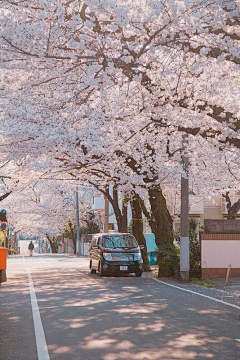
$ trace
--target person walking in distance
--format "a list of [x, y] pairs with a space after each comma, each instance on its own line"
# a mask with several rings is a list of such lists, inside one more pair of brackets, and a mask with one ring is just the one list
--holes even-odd
[[30, 256], [34, 255], [33, 254], [34, 244], [33, 245], [32, 240], [29, 244], [28, 248], [29, 250]]

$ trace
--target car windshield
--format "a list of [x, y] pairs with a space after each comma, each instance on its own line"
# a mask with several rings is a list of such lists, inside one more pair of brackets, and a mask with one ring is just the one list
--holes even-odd
[[136, 240], [133, 235], [129, 235], [125, 234], [127, 235], [107, 235], [103, 236], [102, 241], [102, 243], [103, 247], [110, 248], [134, 248], [138, 247], [138, 245]]

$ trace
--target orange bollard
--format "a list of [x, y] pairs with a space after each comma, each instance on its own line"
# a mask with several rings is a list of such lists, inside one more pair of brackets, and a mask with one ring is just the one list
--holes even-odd
[[7, 248], [0, 247], [0, 286], [2, 282], [6, 282], [7, 280], [6, 274], [7, 260]]
[[9, 249], [2, 247], [0, 247], [0, 270], [6, 270], [7, 266], [7, 250]]

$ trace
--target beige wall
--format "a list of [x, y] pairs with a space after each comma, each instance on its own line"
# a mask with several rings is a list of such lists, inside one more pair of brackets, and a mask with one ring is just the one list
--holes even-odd
[[217, 207], [221, 208], [222, 206], [222, 197], [211, 197], [210, 199], [208, 198], [204, 198], [204, 206], [207, 207]]
[[69, 238], [64, 238], [64, 242], [62, 243], [61, 252], [64, 253], [74, 253], [73, 244], [73, 240]]
[[201, 245], [202, 254], [201, 257], [201, 264], [202, 268], [228, 268], [229, 264], [233, 268], [240, 268], [240, 240], [202, 240]]
[[200, 225], [203, 226], [204, 224], [204, 219], [223, 219], [222, 211], [221, 208], [215, 208], [205, 207], [204, 212], [204, 214], [201, 214], [200, 217]]
[[[190, 204], [190, 210], [189, 212], [190, 216], [194, 216], [197, 220], [199, 224], [199, 226], [203, 226], [204, 224], [204, 219], [222, 219], [224, 218], [222, 210], [222, 199], [217, 197], [212, 197], [211, 199], [205, 198], [198, 196], [192, 196], [192, 198]], [[179, 229], [180, 225], [180, 219], [176, 219], [174, 222], [174, 228], [175, 230]]]

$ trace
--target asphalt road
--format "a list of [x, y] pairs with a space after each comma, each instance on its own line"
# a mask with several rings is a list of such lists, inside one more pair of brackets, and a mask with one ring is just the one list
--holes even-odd
[[[147, 274], [141, 278], [137, 278], [133, 275], [100, 278], [97, 274], [90, 274], [88, 268], [88, 259], [65, 255], [55, 255], [48, 254], [29, 257], [15, 256], [8, 259], [8, 281], [0, 286], [0, 360], [133, 360], [186, 359], [240, 359], [240, 307], [229, 299], [224, 299], [226, 304], [214, 301], [215, 293], [210, 294], [213, 299], [205, 297], [157, 282]], [[203, 291], [197, 287], [188, 285], [184, 289], [208, 295], [207, 290]]]

